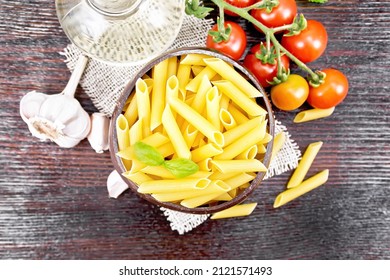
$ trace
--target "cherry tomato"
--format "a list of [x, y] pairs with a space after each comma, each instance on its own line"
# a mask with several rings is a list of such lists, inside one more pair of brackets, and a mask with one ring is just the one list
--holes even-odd
[[[279, 5], [273, 8], [269, 14], [265, 9], [255, 9], [251, 10], [251, 15], [256, 19], [269, 28], [281, 26], [292, 23], [297, 13], [297, 5], [295, 0], [279, 0]], [[255, 28], [260, 30], [257, 27]]]
[[325, 82], [318, 87], [310, 87], [309, 91], [309, 95], [307, 101], [312, 107], [321, 109], [325, 109], [333, 107], [337, 105], [343, 101], [347, 95], [349, 86], [348, 84], [348, 80], [345, 75], [341, 72], [335, 69], [326, 69], [321, 71], [326, 74]]
[[327, 32], [324, 26], [319, 22], [315, 20], [307, 20], [307, 27], [297, 35], [291, 36], [283, 36], [281, 42], [283, 47], [284, 47], [300, 60], [304, 63], [312, 62], [321, 56], [325, 50], [327, 45], [328, 37]]
[[[256, 2], [256, 0], [223, 0], [226, 2], [236, 7], [237, 7], [241, 8], [250, 6]], [[225, 14], [232, 16], [238, 16], [237, 14], [225, 9], [225, 11], [224, 9]]]
[[299, 75], [295, 74], [291, 74], [286, 81], [275, 86], [271, 87], [271, 99], [274, 105], [278, 108], [282, 110], [289, 111], [294, 110], [300, 107], [306, 100], [308, 96], [309, 92], [309, 86], [307, 82], [304, 78]]
[[[213, 37], [209, 35], [207, 36], [206, 45], [207, 47], [221, 52], [235, 60], [239, 60], [243, 54], [246, 48], [247, 40], [245, 32], [240, 25], [234, 22], [229, 21], [225, 21], [224, 25], [226, 29], [230, 25], [231, 32], [227, 41], [222, 41], [218, 43], [214, 42]], [[217, 31], [218, 27], [217, 24], [212, 27], [212, 31]]]
[[[271, 82], [277, 74], [277, 68], [278, 64], [276, 60], [274, 64], [263, 64], [261, 60], [256, 57], [256, 53], [260, 51], [260, 44], [257, 44], [251, 48], [249, 53], [246, 56], [243, 63], [246, 68], [254, 75], [262, 86], [267, 87], [271, 85], [267, 82], [269, 81]], [[287, 70], [289, 67], [289, 59], [286, 55], [282, 55], [281, 60], [283, 67]]]

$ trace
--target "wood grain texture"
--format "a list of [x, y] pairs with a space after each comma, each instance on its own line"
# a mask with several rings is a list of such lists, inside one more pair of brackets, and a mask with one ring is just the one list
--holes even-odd
[[[336, 110], [332, 117], [311, 123], [293, 124], [294, 113], [276, 111], [276, 117], [284, 123], [302, 150], [310, 143], [322, 140], [324, 144], [311, 169], [309, 175], [326, 168], [330, 169], [330, 177], [327, 184], [279, 209], [272, 209], [273, 200], [284, 187], [291, 173], [287, 173], [264, 182], [249, 200], [260, 203], [253, 214], [246, 218], [208, 221], [191, 232], [181, 236], [171, 230], [161, 211], [128, 191], [117, 200], [107, 198], [106, 179], [113, 167], [108, 154], [96, 154], [85, 140], [74, 149], [61, 149], [53, 144], [40, 142], [33, 138], [18, 114], [20, 97], [32, 89], [52, 94], [62, 91], [70, 75], [59, 53], [69, 42], [59, 26], [53, 1], [43, 0], [28, 1], [0, 0], [0, 139], [0, 258], [5, 259], [390, 259], [390, 101], [389, 96], [390, 74], [390, 1], [329, 0], [324, 6], [297, 0], [299, 9], [306, 17], [321, 21], [328, 30], [329, 42], [326, 52], [320, 59], [310, 64], [315, 69], [335, 66], [348, 76], [350, 83], [349, 96]], [[263, 38], [252, 26], [242, 20], [237, 20], [249, 34], [249, 47]], [[80, 87], [75, 95], [88, 112], [97, 111]]]

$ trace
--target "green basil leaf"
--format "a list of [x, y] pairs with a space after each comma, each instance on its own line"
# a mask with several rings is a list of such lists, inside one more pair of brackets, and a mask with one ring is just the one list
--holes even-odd
[[158, 166], [163, 164], [164, 163], [164, 159], [157, 149], [149, 145], [139, 141], [134, 144], [134, 151], [136, 159], [147, 165], [152, 166]]
[[199, 170], [199, 166], [191, 160], [182, 158], [172, 159], [174, 160], [165, 161], [164, 164], [165, 168], [171, 172], [174, 176], [178, 178], [182, 178], [186, 177], [195, 173]]

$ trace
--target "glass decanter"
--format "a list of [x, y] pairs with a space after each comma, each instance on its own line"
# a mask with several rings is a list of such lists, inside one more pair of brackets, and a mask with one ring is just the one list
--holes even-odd
[[138, 64], [149, 60], [165, 51], [173, 42], [179, 33], [185, 12], [185, 0], [179, 0], [66, 0], [56, 0], [56, 10], [61, 25], [68, 38], [87, 55], [93, 58], [107, 63]]

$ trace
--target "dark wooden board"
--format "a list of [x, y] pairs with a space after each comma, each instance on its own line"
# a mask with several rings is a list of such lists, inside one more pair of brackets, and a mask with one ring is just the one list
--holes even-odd
[[[60, 51], [69, 43], [58, 22], [53, 1], [41, 0], [18, 1], [14, 0], [0, 0], [0, 255], [1, 259], [390, 259], [390, 100], [389, 96], [390, 74], [390, 1], [329, 0], [324, 6], [297, 0], [299, 9], [306, 17], [321, 21], [328, 30], [329, 44], [325, 55], [309, 65], [316, 69], [335, 66], [348, 76], [350, 83], [349, 96], [336, 110], [332, 117], [311, 123], [293, 124], [294, 112], [276, 112], [277, 118], [282, 121], [302, 150], [311, 142], [323, 140], [324, 144], [314, 163], [309, 175], [326, 168], [331, 171], [327, 184], [279, 209], [272, 209], [273, 199], [285, 186], [291, 172], [267, 180], [254, 194], [250, 200], [260, 204], [250, 217], [206, 222], [189, 233], [182, 236], [171, 230], [161, 211], [128, 191], [117, 200], [107, 198], [106, 179], [113, 167], [108, 153], [96, 154], [85, 140], [74, 149], [62, 149], [53, 144], [40, 142], [33, 138], [19, 115], [19, 101], [30, 89], [53, 94], [62, 91], [70, 75]], [[77, 97], [88, 112], [96, 111], [86, 94], [79, 87]], [[249, 46], [262, 38], [251, 25], [238, 20], [249, 33]]]

